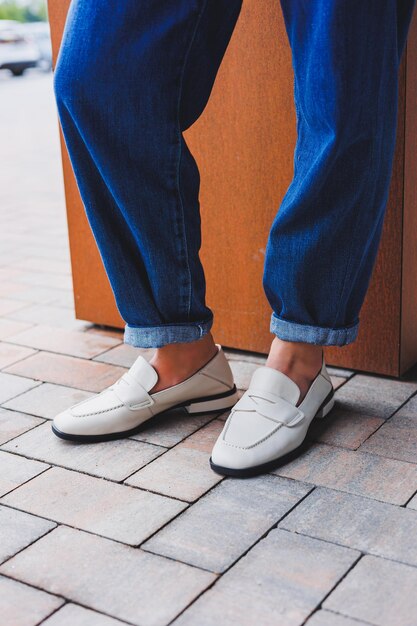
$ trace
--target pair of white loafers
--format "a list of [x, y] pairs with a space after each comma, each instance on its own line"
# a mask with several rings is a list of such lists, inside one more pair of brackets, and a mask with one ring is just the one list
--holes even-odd
[[94, 397], [80, 402], [56, 416], [51, 428], [58, 437], [78, 442], [97, 442], [131, 436], [139, 431], [147, 421], [156, 415], [180, 407], [190, 413], [217, 413], [232, 409], [214, 446], [210, 460], [211, 468], [219, 474], [240, 477], [252, 476], [269, 471], [289, 461], [302, 451], [312, 419], [326, 416], [334, 405], [333, 388], [323, 359], [322, 368], [312, 383], [302, 402], [297, 406], [300, 395], [299, 387], [287, 376], [269, 367], [260, 367], [254, 372], [248, 390], [239, 398], [230, 367], [220, 345], [216, 344], [218, 353], [203, 367], [193, 375], [179, 384], [155, 393], [149, 393], [158, 381], [158, 373], [144, 357], [139, 356], [131, 368], [115, 383]]

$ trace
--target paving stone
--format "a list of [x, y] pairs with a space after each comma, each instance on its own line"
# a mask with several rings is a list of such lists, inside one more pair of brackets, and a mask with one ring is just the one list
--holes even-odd
[[31, 355], [35, 354], [35, 350], [29, 348], [18, 346], [13, 345], [5, 343], [0, 343], [0, 369], [4, 368]]
[[258, 363], [255, 363], [244, 361], [229, 360], [229, 364], [233, 373], [234, 378], [237, 389], [245, 390], [249, 387], [250, 381], [253, 374], [260, 366]]
[[98, 392], [114, 383], [126, 370], [119, 367], [72, 357], [44, 352], [39, 352], [33, 356], [9, 367], [5, 371], [11, 374], [30, 377], [47, 382], [73, 387], [87, 391]]
[[74, 295], [72, 292], [59, 290], [61, 291], [57, 292], [57, 297], [51, 300], [51, 305], [58, 307], [62, 307], [70, 309], [73, 313], [75, 318], [74, 299]]
[[274, 474], [314, 484], [369, 497], [374, 499], [401, 505], [406, 503], [417, 490], [417, 465], [391, 459], [387, 459], [371, 454], [341, 449], [319, 444], [314, 444], [303, 454], [293, 461], [275, 470]]
[[279, 526], [291, 531], [360, 550], [360, 551], [417, 566], [417, 513], [408, 509], [345, 493], [317, 488], [306, 498], [281, 522]]
[[221, 476], [214, 473], [210, 468], [209, 461], [211, 450], [224, 424], [218, 420], [214, 420], [165, 454], [154, 461], [129, 478], [126, 483], [132, 485], [191, 502], [198, 498], [216, 484], [222, 480]]
[[131, 438], [136, 440], [170, 448], [177, 444], [191, 434], [213, 419], [213, 414], [203, 415], [192, 415], [183, 410], [173, 410], [168, 413], [155, 416], [152, 420], [147, 422], [143, 425], [143, 429]]
[[21, 413], [0, 408], [0, 445], [37, 426], [43, 423], [42, 419]]
[[0, 576], [0, 611], [2, 622], [5, 626], [35, 626], [59, 607], [64, 604], [64, 600], [37, 589], [32, 588], [19, 582]]
[[115, 481], [121, 481], [129, 476], [164, 452], [165, 448], [126, 439], [122, 439], [114, 441], [79, 445], [74, 442], [63, 440], [55, 436], [52, 432], [50, 422], [15, 439], [4, 445], [3, 449], [31, 458], [83, 472]]
[[3, 403], [12, 398], [40, 384], [39, 382], [26, 377], [13, 375], [1, 372], [0, 375], [0, 403]]
[[344, 616], [336, 614], [336, 613], [324, 610], [319, 610], [313, 614], [311, 618], [305, 622], [306, 626], [370, 626], [363, 621], [354, 620]]
[[361, 446], [361, 450], [386, 457], [414, 463], [417, 463], [417, 397], [413, 397], [391, 418], [374, 434]]
[[265, 365], [267, 355], [257, 353], [238, 350], [223, 347], [223, 350], [226, 356], [229, 361], [237, 361], [253, 363], [259, 365]]
[[115, 339], [94, 335], [83, 332], [71, 330], [44, 325], [38, 325], [12, 336], [8, 338], [8, 342], [37, 349], [88, 359], [98, 355], [109, 349], [119, 342]]
[[0, 279], [3, 280], [16, 279], [16, 278], [23, 273], [16, 268], [12, 268], [9, 264], [5, 267], [0, 268]]
[[202, 568], [217, 572], [223, 572], [248, 549], [291, 508], [308, 493], [308, 487], [300, 483], [282, 480], [275, 482], [275, 477], [269, 475], [245, 480], [226, 479], [181, 515], [144, 544], [143, 548]]
[[417, 569], [412, 567], [372, 556], [364, 556], [326, 600], [323, 605], [324, 607], [346, 615], [354, 619], [358, 619], [379, 626], [415, 626], [417, 611]]
[[[0, 568], [1, 572], [77, 602], [85, 606], [140, 626], [165, 626], [173, 619], [208, 586], [216, 579], [214, 575], [183, 564], [99, 537], [66, 527], [59, 527], [11, 559]], [[56, 557], [64, 554], [65, 560]]]
[[273, 530], [253, 548], [210, 589], [174, 622], [175, 626], [234, 626], [238, 624], [242, 626], [269, 626], [273, 624], [285, 626], [300, 626], [309, 615], [358, 558], [359, 553], [351, 550], [280, 530]]
[[[70, 326], [74, 324], [75, 316], [73, 312], [71, 317], [66, 315], [60, 320], [56, 318], [58, 306], [53, 307], [52, 314], [49, 314], [47, 318], [43, 318], [42, 315], [46, 308], [59, 298], [60, 294], [73, 298], [73, 293], [69, 290], [63, 290], [42, 286], [32, 286], [24, 283], [20, 283], [23, 290], [16, 292], [13, 297], [31, 304], [31, 310], [28, 316], [33, 319], [33, 323], [44, 323], [47, 319], [49, 324], [56, 326]], [[44, 309], [39, 309], [39, 307], [44, 307]]]
[[0, 554], [0, 563], [9, 558], [54, 528], [56, 524], [47, 520], [39, 518], [29, 514], [0, 505], [0, 525], [1, 531]]
[[12, 313], [27, 306], [27, 304], [21, 301], [3, 297], [0, 297], [0, 315], [5, 316], [10, 313]]
[[14, 294], [24, 289], [23, 285], [12, 281], [6, 280], [1, 280], [0, 283], [0, 293], [5, 297], [10, 297], [10, 296], [14, 297]]
[[348, 411], [341, 409], [337, 404], [325, 419], [315, 419], [309, 433], [309, 438], [313, 440], [345, 448], [354, 450], [360, 447], [362, 443], [384, 423], [384, 419], [377, 417], [370, 417], [354, 411]]
[[25, 459], [16, 455], [8, 453], [4, 451], [0, 451], [0, 496], [9, 492], [42, 472], [48, 468], [46, 464], [36, 461]]
[[[93, 360], [114, 365], [130, 368], [138, 357], [140, 355], [144, 356], [148, 361], [150, 359], [155, 351], [154, 349], [142, 349], [123, 343], [112, 348], [96, 357]], [[117, 338], [120, 342], [121, 338], [117, 334]], [[94, 334], [99, 336], [100, 336], [99, 332]], [[91, 332], [87, 334], [92, 334]]]
[[75, 404], [96, 395], [94, 393], [76, 389], [69, 387], [47, 383], [43, 383], [11, 400], [7, 401], [3, 406], [13, 410], [38, 416], [49, 419], [53, 419], [58, 413]]
[[0, 340], [5, 339], [10, 336], [31, 327], [33, 325], [30, 323], [25, 323], [7, 319], [5, 318], [0, 318]]
[[20, 293], [15, 296], [16, 299], [27, 298], [31, 299], [35, 302], [41, 302], [43, 298], [46, 302], [42, 304], [33, 304], [13, 313], [8, 315], [9, 319], [35, 324], [44, 324], [56, 327], [65, 328], [75, 330], [81, 330], [88, 327], [90, 323], [76, 319], [72, 310], [52, 305], [51, 301], [57, 297], [58, 290], [47, 289], [42, 293], [40, 286], [35, 288], [30, 288], [25, 292]]
[[61, 261], [57, 260], [52, 264], [49, 259], [40, 258], [36, 256], [30, 256], [32, 257], [27, 257], [13, 264], [14, 269], [28, 270], [31, 272], [45, 272], [67, 276], [71, 274], [71, 265], [66, 261]]
[[42, 622], [42, 626], [121, 626], [126, 623], [99, 613], [90, 609], [87, 609], [80, 606], [68, 603], [51, 616], [46, 621]]
[[54, 468], [3, 498], [1, 502], [21, 510], [132, 545], [137, 545], [141, 543], [185, 508], [185, 504], [175, 500], [129, 487], [59, 468]]
[[417, 383], [394, 380], [382, 377], [359, 375], [357, 374], [347, 381], [336, 393], [336, 399], [339, 408], [344, 411], [358, 413], [372, 417], [377, 417], [386, 419], [392, 415], [417, 389]]
[[70, 274], [68, 276], [45, 271], [40, 272], [30, 271], [20, 271], [14, 278], [17, 282], [21, 282], [29, 285], [40, 286], [44, 286], [55, 289], [72, 290], [72, 280]]

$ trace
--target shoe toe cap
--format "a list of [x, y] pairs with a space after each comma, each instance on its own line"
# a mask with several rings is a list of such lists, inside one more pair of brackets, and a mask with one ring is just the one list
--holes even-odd
[[82, 436], [83, 435], [88, 434], [85, 421], [80, 417], [75, 416], [70, 409], [68, 409], [56, 415], [52, 422], [53, 428], [63, 434], [66, 435]]
[[211, 456], [211, 463], [220, 468], [234, 469], [237, 470], [249, 467], [255, 463], [254, 455], [251, 449], [240, 448], [226, 443], [221, 435], [220, 435], [213, 448]]

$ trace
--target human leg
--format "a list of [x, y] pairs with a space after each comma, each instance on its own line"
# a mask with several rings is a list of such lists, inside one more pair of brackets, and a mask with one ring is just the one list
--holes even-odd
[[333, 388], [321, 354], [324, 345], [345, 345], [355, 340], [358, 331], [359, 313], [369, 282], [379, 243], [388, 193], [395, 144], [398, 86], [398, 69], [415, 0], [371, 0], [365, 3], [358, 0], [281, 0], [288, 35], [292, 50], [295, 80], [294, 85], [298, 137], [294, 157], [294, 176], [272, 226], [267, 245], [264, 278], [265, 292], [273, 310], [270, 329], [276, 335], [265, 367], [256, 369], [246, 392], [233, 408], [212, 452], [211, 465], [217, 473], [243, 477], [271, 470], [297, 456], [303, 449], [312, 419], [326, 415], [333, 405]]
[[54, 73], [54, 87], [61, 125], [83, 203], [122, 317], [126, 321], [125, 342], [140, 347], [160, 347], [167, 344], [197, 341], [211, 329], [212, 313], [205, 303], [205, 280], [200, 258], [199, 172], [181, 133], [199, 117], [207, 101], [219, 66], [239, 13], [241, 0], [130, 0], [115, 4], [106, 0], [98, 8], [94, 0], [72, 0]]
[[150, 363], [140, 357], [121, 379], [97, 396], [56, 416], [53, 427], [58, 436], [79, 441], [95, 441], [129, 435], [154, 415], [175, 406], [185, 406], [188, 412], [218, 410], [232, 406], [237, 399], [232, 374], [224, 355], [211, 336], [212, 313], [205, 303], [205, 281], [200, 259], [199, 171], [182, 134], [203, 111], [240, 10], [241, 0], [129, 0], [115, 5], [107, 0], [99, 7], [91, 0], [72, 0], [55, 69], [54, 86], [61, 125], [85, 209], [121, 314], [126, 323], [124, 341], [136, 347], [152, 347], [157, 349]]

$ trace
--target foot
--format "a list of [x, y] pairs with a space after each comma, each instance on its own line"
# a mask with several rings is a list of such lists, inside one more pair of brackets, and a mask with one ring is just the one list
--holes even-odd
[[300, 390], [300, 395], [298, 404], [303, 400], [312, 382], [316, 377], [322, 367], [323, 355], [323, 350], [322, 346], [300, 342], [291, 342], [280, 340], [277, 336], [272, 343], [266, 365], [283, 373], [296, 383]]
[[189, 413], [197, 413], [220, 412], [232, 407], [238, 398], [232, 372], [220, 345], [215, 344], [215, 355], [199, 369], [184, 379], [184, 368], [179, 382], [156, 392], [159, 374], [155, 367], [140, 355], [130, 369], [114, 384], [97, 395], [79, 403], [56, 416], [53, 421], [52, 430], [58, 437], [80, 442], [96, 442], [127, 437], [138, 432], [143, 424], [156, 415], [173, 408], [182, 407]]
[[321, 418], [328, 414], [334, 403], [332, 384], [322, 356], [322, 364], [320, 370], [311, 383], [301, 401], [301, 389], [294, 380], [281, 371], [268, 366], [259, 367], [253, 375], [248, 389], [234, 406], [213, 449], [210, 463], [213, 470], [222, 475], [246, 477], [268, 472], [298, 456], [303, 450], [307, 434], [313, 418]]
[[156, 350], [149, 362], [156, 371], [158, 375], [158, 380], [154, 387], [149, 392], [154, 393], [178, 384], [188, 378], [195, 373], [205, 365], [216, 355], [218, 350], [210, 332], [202, 338], [194, 342], [169, 344]]

